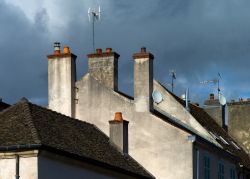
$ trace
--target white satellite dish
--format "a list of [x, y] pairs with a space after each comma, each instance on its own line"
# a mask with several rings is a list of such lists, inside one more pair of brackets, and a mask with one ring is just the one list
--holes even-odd
[[155, 90], [154, 90], [152, 94], [152, 95], [154, 102], [158, 104], [163, 101], [163, 99], [162, 95], [159, 91]]
[[222, 106], [224, 106], [226, 103], [226, 99], [220, 92], [219, 95], [219, 101]]

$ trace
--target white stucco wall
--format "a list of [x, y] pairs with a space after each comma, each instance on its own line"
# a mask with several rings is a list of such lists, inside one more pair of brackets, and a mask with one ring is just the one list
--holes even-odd
[[95, 124], [99, 128], [108, 135], [109, 133], [109, 123], [108, 121], [113, 119], [115, 112], [122, 112], [124, 119], [129, 121], [129, 154], [134, 158], [156, 177], [164, 179], [168, 178], [183, 179], [193, 179], [192, 154], [192, 143], [186, 139], [189, 134], [179, 129], [148, 112], [136, 112], [134, 102], [105, 87], [87, 74], [81, 80], [76, 83], [76, 85], [79, 90], [77, 95], [78, 101], [76, 105], [76, 118]]
[[75, 90], [74, 86], [75, 82], [75, 59], [73, 59], [70, 55], [67, 57], [62, 57], [52, 58], [48, 59], [48, 108], [53, 110], [64, 114], [68, 116], [73, 117], [74, 113], [74, 90]]
[[31, 152], [22, 152], [20, 153], [0, 153], [0, 179], [15, 179], [16, 171], [16, 161], [15, 154], [17, 154], [20, 156], [19, 163], [19, 173], [20, 179], [38, 179], [37, 160], [36, 151], [35, 153]]

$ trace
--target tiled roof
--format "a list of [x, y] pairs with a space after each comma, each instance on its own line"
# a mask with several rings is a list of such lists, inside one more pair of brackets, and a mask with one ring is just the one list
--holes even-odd
[[0, 101], [0, 111], [1, 111], [9, 107], [10, 105], [1, 101], [1, 98]]
[[[222, 127], [218, 125], [212, 117], [202, 108], [193, 104], [189, 103], [190, 112], [193, 117], [212, 135], [223, 148], [226, 151], [232, 154], [240, 159], [241, 164], [242, 164], [249, 169], [250, 169], [250, 159], [249, 155], [245, 152], [243, 148], [240, 147], [237, 143]], [[162, 87], [166, 89], [178, 102], [184, 106], [185, 106], [185, 101], [180, 98], [174, 94], [172, 93], [162, 85]]]
[[62, 152], [71, 156], [76, 156], [80, 159], [87, 160], [101, 165], [110, 168], [141, 178], [154, 178], [146, 170], [131, 157], [127, 154], [120, 153], [109, 141], [109, 138], [94, 125], [75, 119], [66, 116], [42, 107], [33, 104], [24, 99], [0, 113], [0, 150], [12, 150], [14, 146], [25, 147], [39, 146], [43, 149], [49, 148], [56, 152]]

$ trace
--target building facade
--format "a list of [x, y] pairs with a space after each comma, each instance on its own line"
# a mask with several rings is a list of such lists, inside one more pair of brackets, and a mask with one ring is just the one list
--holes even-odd
[[[227, 103], [226, 106], [226, 123], [228, 131], [229, 134], [246, 150], [249, 155], [250, 153], [250, 102], [249, 100], [243, 101], [245, 100], [241, 99], [238, 101], [232, 101]], [[219, 103], [218, 100], [214, 99], [214, 97], [209, 98], [211, 99], [205, 101], [204, 105], [204, 109], [214, 118], [217, 123], [221, 126], [223, 125], [222, 110], [222, 108]], [[214, 96], [213, 94], [210, 95]]]
[[[202, 109], [190, 104], [191, 111], [183, 105], [181, 101], [157, 81], [153, 77], [153, 68], [154, 56], [143, 48], [137, 53], [133, 54], [134, 66], [134, 97], [131, 97], [118, 90], [118, 67], [119, 55], [108, 47], [104, 53], [100, 48], [94, 53], [88, 55], [88, 72], [78, 81], [74, 78], [75, 74], [74, 66], [75, 56], [64, 48], [63, 52], [56, 53], [48, 56], [49, 91], [49, 95], [54, 97], [49, 99], [49, 108], [69, 116], [95, 124], [99, 128], [108, 136], [109, 126], [107, 122], [111, 119], [115, 111], [120, 111], [124, 114], [124, 118], [129, 121], [129, 152], [137, 161], [157, 178], [193, 179], [194, 178], [212, 178], [220, 176], [220, 178], [233, 178], [234, 175], [238, 178], [242, 178], [247, 176], [247, 172], [249, 158], [241, 148], [237, 149], [232, 143], [233, 140], [215, 123], [211, 122], [212, 119]], [[151, 96], [154, 91], [160, 93], [162, 98], [160, 102], [156, 103]], [[242, 156], [247, 157], [246, 161], [242, 161]], [[57, 76], [56, 71], [60, 71]], [[243, 167], [246, 172], [242, 172]], [[234, 173], [231, 177], [230, 172]], [[204, 164], [206, 155], [207, 159]], [[209, 123], [213, 125], [205, 125]]]

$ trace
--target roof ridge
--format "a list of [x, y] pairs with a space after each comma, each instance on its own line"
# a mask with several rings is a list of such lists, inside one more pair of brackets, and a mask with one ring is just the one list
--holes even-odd
[[32, 105], [28, 100], [26, 101], [23, 100], [18, 103], [25, 105], [24, 106], [26, 109], [27, 107], [27, 113], [23, 114], [25, 115], [25, 119], [27, 123], [31, 130], [31, 133], [32, 137], [36, 143], [42, 144], [40, 138], [39, 134], [35, 126], [33, 121], [32, 112], [30, 106], [31, 105]]
[[45, 110], [52, 112], [65, 117], [68, 119], [66, 120], [74, 120], [78, 122], [82, 122], [86, 124], [94, 126], [92, 125], [95, 125], [86, 121], [81, 120], [73, 117], [68, 116], [64, 114], [53, 110], [39, 105], [29, 102], [29, 104], [39, 108]]

